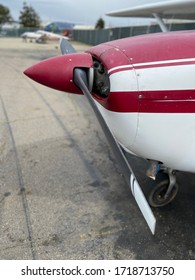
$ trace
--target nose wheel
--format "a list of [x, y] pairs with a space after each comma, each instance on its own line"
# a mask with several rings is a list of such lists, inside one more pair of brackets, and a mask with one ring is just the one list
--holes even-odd
[[170, 169], [166, 169], [164, 170], [159, 172], [156, 177], [155, 184], [154, 188], [153, 188], [148, 197], [148, 201], [151, 206], [154, 207], [162, 207], [170, 203], [174, 199], [178, 192], [178, 185], [176, 182], [176, 176], [174, 171]]

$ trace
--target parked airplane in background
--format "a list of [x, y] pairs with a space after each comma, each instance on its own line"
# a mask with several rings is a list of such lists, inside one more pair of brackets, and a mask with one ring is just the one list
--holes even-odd
[[35, 40], [35, 42], [42, 42], [43, 40], [42, 34], [40, 34], [36, 31], [37, 32], [25, 32], [22, 34], [21, 35], [21, 36], [26, 43], [28, 38], [30, 42], [31, 41]]
[[29, 41], [36, 40], [34, 41], [38, 43], [45, 42], [48, 40], [61, 40], [59, 39], [63, 38], [67, 40], [69, 40], [70, 39], [66, 36], [65, 36], [58, 34], [42, 30], [39, 30], [35, 32], [26, 32], [21, 35], [24, 41], [28, 41], [26, 40], [29, 39]]
[[180, 19], [195, 20], [195, 1], [193, 0], [173, 0], [171, 1], [161, 1], [153, 3], [146, 4], [144, 5], [134, 6], [130, 8], [115, 11], [109, 12], [107, 14], [108, 16], [121, 17], [144, 17], [146, 18], [155, 17], [163, 32], [169, 31], [164, 21], [163, 20], [164, 18], [175, 19]]

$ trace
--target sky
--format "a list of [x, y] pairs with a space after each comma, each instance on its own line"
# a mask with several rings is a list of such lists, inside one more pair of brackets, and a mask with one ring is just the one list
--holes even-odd
[[133, 23], [131, 22], [138, 22], [129, 18], [121, 18], [109, 17], [105, 15], [108, 12], [115, 10], [122, 9], [141, 4], [146, 4], [152, 2], [158, 2], [161, 0], [94, 0], [96, 1], [90, 0], [25, 0], [0, 0], [0, 4], [1, 4], [9, 8], [12, 16], [14, 20], [18, 20], [20, 12], [23, 6], [23, 2], [25, 2], [29, 5], [33, 7], [40, 17], [43, 22], [52, 21], [65, 21], [72, 22], [78, 24], [90, 25], [94, 25], [101, 16], [105, 21], [107, 26], [127, 26]]

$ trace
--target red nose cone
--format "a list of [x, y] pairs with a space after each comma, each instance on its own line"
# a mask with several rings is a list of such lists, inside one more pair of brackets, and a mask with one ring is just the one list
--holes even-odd
[[89, 68], [93, 66], [93, 63], [91, 55], [87, 53], [75, 53], [73, 54], [63, 55], [48, 59], [47, 59], [32, 66], [25, 70], [24, 73], [25, 75], [39, 83], [52, 88], [62, 91], [73, 93], [82, 93], [75, 85], [73, 81], [73, 76], [74, 68]]

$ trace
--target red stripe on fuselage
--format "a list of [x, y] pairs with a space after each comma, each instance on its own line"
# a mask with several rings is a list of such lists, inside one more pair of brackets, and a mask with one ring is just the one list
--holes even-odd
[[101, 98], [95, 95], [94, 94], [94, 98], [105, 108], [110, 111], [118, 112], [123, 113], [133, 113], [137, 112], [144, 113], [195, 113], [195, 89], [193, 90], [173, 90], [159, 91], [127, 92], [110, 92], [109, 97], [105, 98]]
[[108, 110], [116, 112], [137, 112], [138, 110], [138, 92], [110, 92], [109, 95], [109, 97], [105, 98], [100, 98], [100, 97], [95, 95], [95, 99], [104, 107]]

